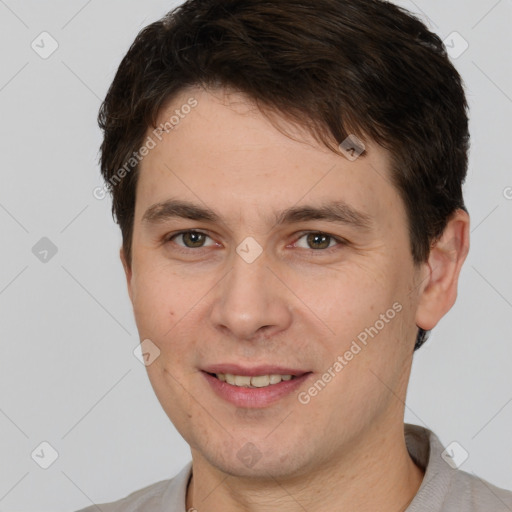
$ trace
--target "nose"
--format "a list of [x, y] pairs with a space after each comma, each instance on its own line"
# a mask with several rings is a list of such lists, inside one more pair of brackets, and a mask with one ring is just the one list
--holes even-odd
[[275, 269], [269, 267], [267, 258], [263, 254], [250, 264], [236, 254], [234, 258], [233, 267], [215, 289], [215, 298], [211, 313], [211, 319], [216, 329], [236, 340], [254, 341], [259, 338], [264, 339], [288, 328], [292, 320], [292, 314], [291, 293], [278, 277]]

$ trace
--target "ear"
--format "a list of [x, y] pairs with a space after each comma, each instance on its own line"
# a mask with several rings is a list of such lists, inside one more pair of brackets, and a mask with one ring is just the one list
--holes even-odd
[[416, 325], [425, 330], [429, 330], [436, 326], [439, 321], [451, 308], [456, 301], [459, 275], [463, 264], [469, 251], [469, 215], [464, 210], [458, 209], [451, 217], [439, 240], [432, 246], [424, 275], [426, 274], [419, 297], [418, 307], [416, 313]]
[[122, 263], [126, 278], [127, 284], [128, 293], [131, 300], [133, 304], [132, 285], [132, 270], [130, 266], [126, 260], [124, 251], [122, 247], [121, 246], [120, 253], [120, 258]]

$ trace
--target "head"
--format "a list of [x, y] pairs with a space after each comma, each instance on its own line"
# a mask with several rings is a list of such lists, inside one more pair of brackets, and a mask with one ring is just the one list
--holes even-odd
[[[266, 1], [252, 0], [191, 0], [141, 31], [122, 61], [98, 116], [104, 133], [100, 168], [113, 197], [113, 214], [124, 236], [121, 254], [140, 338], [151, 340], [160, 355], [147, 367], [151, 383], [167, 414], [196, 453], [228, 472], [254, 474], [257, 470], [298, 474], [351, 445], [359, 433], [403, 419], [403, 404], [395, 395], [405, 396], [412, 354], [455, 301], [458, 276], [468, 248], [468, 218], [461, 192], [467, 169], [468, 133], [467, 107], [460, 77], [449, 61], [440, 39], [410, 14], [387, 2], [371, 0]], [[259, 407], [236, 406], [213, 393], [207, 372], [225, 364], [239, 364], [242, 368], [272, 365], [304, 373], [302, 384], [291, 394]], [[261, 460], [250, 468], [237, 453], [255, 446]]]

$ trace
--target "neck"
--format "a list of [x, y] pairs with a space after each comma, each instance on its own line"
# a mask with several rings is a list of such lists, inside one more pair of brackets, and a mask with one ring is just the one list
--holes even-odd
[[211, 465], [198, 453], [193, 451], [193, 476], [188, 487], [186, 499], [186, 510], [194, 509], [198, 511], [219, 512], [267, 512], [270, 508], [284, 512], [323, 512], [326, 508], [348, 512], [374, 511], [385, 512], [400, 512], [405, 510], [419, 489], [425, 472], [415, 464], [407, 452], [402, 423], [395, 428], [392, 435], [375, 431], [359, 437], [359, 441], [343, 453], [332, 457], [330, 461], [324, 461], [307, 473], [277, 480], [270, 475], [267, 479], [253, 479], [228, 475]]

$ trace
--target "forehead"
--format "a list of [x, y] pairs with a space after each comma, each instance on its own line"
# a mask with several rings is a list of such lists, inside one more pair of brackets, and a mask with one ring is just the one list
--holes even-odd
[[351, 161], [341, 153], [336, 154], [316, 141], [306, 130], [278, 117], [280, 130], [243, 95], [224, 91], [208, 92], [195, 87], [178, 94], [159, 114], [156, 129], [148, 129], [147, 136], [154, 140], [154, 147], [141, 163], [138, 183], [136, 216], [140, 220], [148, 207], [171, 198], [184, 198], [227, 214], [253, 216], [254, 221], [269, 218], [270, 209], [274, 219], [283, 210], [302, 203], [312, 205], [316, 202], [341, 201], [372, 218], [379, 219], [391, 208], [401, 210], [401, 201], [390, 179], [390, 157], [384, 149], [370, 141], [363, 156]]

